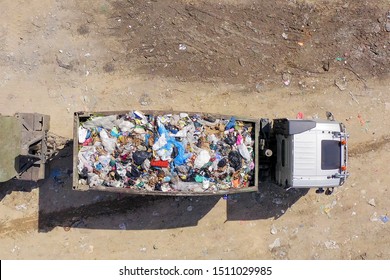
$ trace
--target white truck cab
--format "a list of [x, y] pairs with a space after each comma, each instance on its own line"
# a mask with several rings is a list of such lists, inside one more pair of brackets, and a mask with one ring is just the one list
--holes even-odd
[[341, 186], [345, 181], [348, 176], [347, 167], [347, 140], [348, 136], [343, 124], [332, 120], [300, 120], [276, 119], [274, 122], [274, 131], [276, 139], [276, 153], [275, 180], [277, 184], [286, 188], [329, 188]]

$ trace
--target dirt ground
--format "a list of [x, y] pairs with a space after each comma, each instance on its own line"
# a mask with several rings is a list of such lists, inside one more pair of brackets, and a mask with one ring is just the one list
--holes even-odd
[[331, 195], [316, 194], [314, 190], [288, 192], [265, 186], [258, 193], [235, 195], [225, 199], [218, 197], [201, 198], [193, 197], [168, 198], [120, 196], [98, 192], [81, 192], [71, 190], [72, 151], [70, 143], [51, 161], [49, 178], [38, 183], [11, 181], [0, 185], [0, 259], [390, 259], [390, 223], [381, 222], [381, 216], [390, 215], [390, 175], [389, 171], [390, 149], [390, 67], [390, 6], [387, 0], [368, 1], [274, 0], [167, 1], [45, 0], [36, 1], [2, 0], [0, 13], [0, 114], [11, 115], [17, 112], [37, 112], [51, 115], [51, 132], [71, 140], [73, 111], [149, 109], [200, 111], [257, 118], [294, 117], [301, 111], [306, 118], [325, 118], [325, 111], [332, 111], [336, 118], [345, 123], [350, 135], [350, 177], [346, 184]]

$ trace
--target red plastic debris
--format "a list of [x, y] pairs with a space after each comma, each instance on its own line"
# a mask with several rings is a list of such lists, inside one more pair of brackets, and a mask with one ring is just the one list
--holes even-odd
[[150, 164], [152, 164], [150, 165], [154, 167], [158, 167], [167, 168], [169, 166], [169, 162], [167, 161], [157, 160], [159, 161], [153, 160], [152, 160]]
[[303, 119], [304, 118], [304, 114], [302, 112], [298, 112], [297, 116], [295, 117], [298, 119]]

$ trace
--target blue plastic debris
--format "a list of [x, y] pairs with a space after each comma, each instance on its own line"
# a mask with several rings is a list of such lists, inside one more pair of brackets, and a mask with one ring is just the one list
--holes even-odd
[[235, 117], [231, 117], [227, 125], [225, 126], [225, 130], [230, 130], [228, 129], [234, 128], [234, 127], [236, 123], [236, 119]]

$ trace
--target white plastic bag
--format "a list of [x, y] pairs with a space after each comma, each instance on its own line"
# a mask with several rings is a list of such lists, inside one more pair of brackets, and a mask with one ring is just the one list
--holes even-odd
[[90, 120], [89, 120], [82, 124], [84, 128], [88, 128], [90, 129], [98, 127], [102, 127], [105, 129], [111, 130], [115, 125], [115, 123], [117, 116], [115, 115], [109, 115], [111, 116], [101, 117], [94, 117]]
[[104, 155], [100, 155], [98, 159], [99, 161], [102, 165], [104, 167], [108, 166], [110, 162], [111, 158], [110, 156]]
[[194, 168], [196, 168], [198, 169], [202, 167], [207, 163], [208, 163], [211, 157], [208, 151], [206, 150], [201, 150], [201, 151], [195, 160], [194, 164]]
[[242, 144], [238, 145], [238, 150], [240, 154], [247, 162], [251, 160], [251, 156], [245, 144], [244, 143], [240, 143]]
[[116, 122], [118, 126], [122, 132], [130, 132], [135, 126], [134, 124], [129, 121], [121, 120], [119, 120]]
[[159, 150], [159, 149], [167, 144], [167, 141], [164, 133], [154, 144], [152, 148], [154, 149], [152, 150]]
[[161, 149], [157, 151], [158, 156], [164, 161], [172, 159], [171, 158], [171, 156], [173, 149], [168, 149], [170, 150], [163, 148], [165, 149]]
[[116, 143], [116, 139], [110, 138], [105, 130], [101, 130], [99, 134], [102, 141], [103, 146], [106, 151], [111, 154], [112, 153], [115, 151]]
[[88, 133], [88, 130], [80, 126], [78, 130], [78, 139], [80, 144], [84, 143], [86, 141], [86, 137]]

